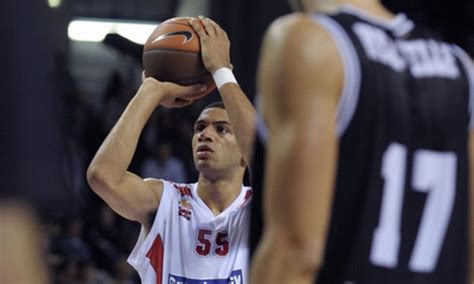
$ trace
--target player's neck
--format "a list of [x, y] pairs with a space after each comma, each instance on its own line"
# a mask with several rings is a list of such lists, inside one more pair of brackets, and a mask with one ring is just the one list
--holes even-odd
[[374, 16], [379, 17], [385, 19], [392, 19], [396, 16], [395, 15], [382, 5], [379, 1], [375, 0], [343, 0], [342, 2], [343, 4], [350, 5]]
[[226, 209], [239, 195], [241, 191], [242, 181], [242, 177], [235, 176], [229, 179], [210, 180], [200, 175], [198, 183], [197, 191], [198, 195], [215, 215], [217, 215]]

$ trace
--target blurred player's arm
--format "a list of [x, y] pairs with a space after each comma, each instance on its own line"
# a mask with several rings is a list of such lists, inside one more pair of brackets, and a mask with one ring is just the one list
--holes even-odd
[[[232, 83], [227, 83], [220, 88], [219, 92], [226, 108], [234, 133], [242, 155], [247, 165], [251, 166], [252, 151], [256, 128], [256, 112], [252, 104], [247, 97], [238, 84]], [[193, 27], [200, 37], [202, 51], [201, 51], [204, 64], [207, 70], [212, 74], [219, 69], [223, 67], [232, 69], [232, 65], [230, 62], [230, 42], [226, 33], [219, 25], [210, 19], [201, 16], [200, 19], [195, 19], [190, 22]]]
[[1, 238], [0, 247], [0, 283], [28, 283], [43, 284], [52, 283], [45, 260], [45, 251], [41, 240], [43, 236], [41, 234], [36, 212], [33, 211], [28, 204], [19, 201], [7, 200], [0, 200], [0, 234]]
[[322, 263], [332, 201], [337, 154], [338, 139], [336, 133], [335, 115], [343, 78], [343, 66], [334, 42], [329, 34], [305, 15], [292, 15], [276, 21], [271, 26], [265, 37], [260, 60], [258, 81], [262, 99], [263, 113], [269, 133], [267, 149], [266, 171], [264, 193], [264, 210], [265, 230], [252, 264], [251, 283], [312, 283]]
[[188, 98], [202, 91], [201, 86], [197, 85], [184, 87], [171, 83], [163, 83], [151, 78], [146, 78], [139, 89], [97, 152], [87, 171], [87, 179], [92, 189], [116, 212], [125, 218], [146, 224], [148, 215], [158, 208], [163, 190], [163, 183], [155, 179], [143, 179], [127, 170], [135, 152], [141, 132], [152, 113], [160, 103], [167, 102], [169, 107], [179, 107], [190, 104], [193, 100], [173, 100], [178, 97]]

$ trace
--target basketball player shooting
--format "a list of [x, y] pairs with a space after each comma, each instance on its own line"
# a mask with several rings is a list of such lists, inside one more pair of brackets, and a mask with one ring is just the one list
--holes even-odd
[[[266, 33], [260, 58], [258, 87], [262, 102], [262, 113], [268, 128], [258, 129], [260, 141], [266, 151], [264, 195], [264, 233], [252, 265], [251, 283], [386, 284], [416, 284], [473, 283], [474, 264], [474, 192], [473, 188], [474, 136], [474, 72], [472, 62], [461, 48], [440, 40], [431, 32], [416, 25], [403, 14], [394, 15], [376, 0], [296, 1], [298, 6], [318, 13], [296, 13], [275, 20]], [[253, 183], [255, 193], [261, 190]], [[468, 283], [468, 270], [472, 276]], [[472, 181], [469, 190], [469, 173]]]
[[[89, 167], [87, 175], [90, 186], [115, 212], [127, 219], [141, 223], [142, 227], [138, 241], [128, 260], [131, 265], [137, 270], [143, 283], [246, 283], [248, 276], [248, 225], [249, 213], [248, 204], [251, 198], [251, 189], [242, 185], [246, 164], [238, 143], [224, 103], [211, 104], [202, 111], [195, 123], [192, 144], [194, 162], [199, 174], [198, 182], [191, 184], [178, 184], [171, 181], [149, 178], [142, 178], [127, 170], [136, 149], [139, 137], [147, 121], [157, 106], [161, 105], [167, 107], [180, 107], [191, 103], [205, 92], [205, 85], [182, 86], [169, 82], [161, 82], [150, 77], [145, 79], [135, 95], [99, 149]], [[224, 33], [210, 34], [208, 38], [202, 42], [204, 50], [212, 49], [211, 45], [222, 42], [227, 51], [206, 54], [207, 67], [215, 71], [225, 67], [230, 67], [228, 40]], [[220, 90], [230, 84], [237, 85], [236, 81], [224, 76], [215, 81]]]

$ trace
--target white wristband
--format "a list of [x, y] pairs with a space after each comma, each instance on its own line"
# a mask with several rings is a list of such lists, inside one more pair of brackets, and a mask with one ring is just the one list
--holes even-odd
[[219, 89], [225, 84], [229, 83], [233, 83], [238, 84], [236, 79], [232, 72], [229, 68], [223, 67], [216, 70], [213, 74], [213, 78], [215, 82], [218, 89]]

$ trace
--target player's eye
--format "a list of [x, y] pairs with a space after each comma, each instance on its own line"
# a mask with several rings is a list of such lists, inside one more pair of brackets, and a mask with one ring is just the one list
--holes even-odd
[[194, 132], [196, 133], [200, 133], [201, 132], [205, 129], [205, 125], [201, 124], [196, 124], [194, 128]]
[[227, 127], [220, 125], [216, 127], [217, 132], [220, 133], [224, 134], [229, 133], [230, 133], [230, 129]]

